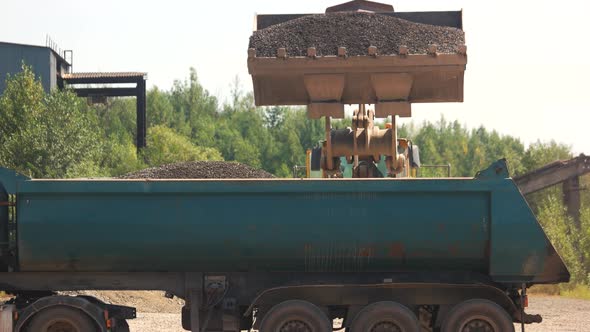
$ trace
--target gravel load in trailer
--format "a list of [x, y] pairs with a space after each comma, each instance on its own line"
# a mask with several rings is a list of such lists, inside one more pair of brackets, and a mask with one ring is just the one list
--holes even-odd
[[461, 46], [465, 44], [464, 32], [460, 29], [416, 23], [390, 16], [363, 12], [342, 12], [336, 13], [310, 15], [265, 28], [254, 32], [250, 39], [250, 48], [254, 48], [258, 57], [276, 57], [278, 48], [285, 48], [289, 56], [306, 56], [309, 47], [315, 47], [318, 56], [337, 55], [339, 47], [346, 47], [347, 55], [352, 56], [358, 56], [367, 55], [368, 46], [375, 46], [381, 55], [395, 55], [399, 53], [400, 46], [407, 46], [409, 54], [427, 54], [430, 45], [437, 45], [438, 51], [442, 53], [456, 53]]
[[222, 179], [229, 178], [233, 179], [246, 178], [274, 178], [273, 175], [263, 170], [254, 168], [250, 166], [236, 162], [212, 161], [195, 161], [193, 162], [186, 162], [162, 165], [163, 166], [149, 168], [135, 172], [129, 173], [120, 177], [123, 179], [144, 179], [148, 178], [155, 179]]

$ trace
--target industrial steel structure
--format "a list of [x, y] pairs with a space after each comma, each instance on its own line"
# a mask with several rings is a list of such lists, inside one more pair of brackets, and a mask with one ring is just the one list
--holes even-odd
[[[136, 139], [136, 145], [138, 149], [146, 147], [146, 128], [147, 124], [146, 107], [146, 84], [147, 74], [135, 72], [111, 72], [87, 73], [73, 72], [73, 51], [69, 50], [62, 51], [48, 38], [46, 46], [40, 46], [0, 42], [0, 94], [4, 91], [7, 75], [13, 75], [21, 71], [23, 64], [31, 67], [33, 71], [47, 93], [54, 89], [70, 88], [80, 97], [87, 97], [91, 103], [104, 101], [108, 97], [136, 97], [136, 122], [137, 126]], [[121, 84], [134, 84], [130, 87], [122, 87]], [[66, 60], [66, 55], [69, 55], [69, 60]], [[109, 87], [112, 83], [116, 85]]]
[[[136, 97], [136, 145], [138, 149], [146, 147], [147, 124], [146, 107], [146, 82], [147, 74], [139, 72], [93, 72], [91, 73], [68, 73], [63, 75], [62, 78], [66, 86], [70, 88], [80, 97], [86, 97], [93, 101], [99, 101], [107, 97]], [[112, 84], [135, 84], [131, 87], [111, 86], [104, 86]], [[95, 86], [100, 84], [100, 88]]]
[[563, 191], [563, 201], [568, 210], [568, 214], [571, 216], [578, 227], [580, 226], [580, 214], [581, 204], [580, 191], [584, 189], [580, 187], [580, 177], [590, 173], [590, 157], [583, 154], [579, 156], [568, 160], [559, 160], [548, 164], [540, 168], [523, 175], [513, 178], [524, 195], [531, 194], [555, 185], [561, 184]]

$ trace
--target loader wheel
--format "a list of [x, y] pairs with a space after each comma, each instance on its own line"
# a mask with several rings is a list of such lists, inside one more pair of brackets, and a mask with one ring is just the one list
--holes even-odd
[[478, 299], [473, 299], [461, 303], [457, 305], [449, 312], [444, 320], [442, 327], [442, 332], [514, 332], [514, 325], [507, 312], [501, 307], [495, 303], [488, 300]]
[[420, 332], [418, 318], [407, 307], [395, 302], [384, 301], [371, 304], [362, 309], [356, 316], [353, 321], [350, 328], [350, 332]]
[[38, 313], [33, 318], [27, 330], [31, 332], [88, 332], [97, 331], [97, 330], [91, 319], [84, 313], [75, 309], [63, 306], [57, 306], [51, 308], [45, 309]]
[[308, 302], [299, 300], [289, 300], [276, 305], [264, 316], [261, 323], [260, 332], [321, 332], [332, 331], [332, 324], [321, 310], [316, 306]]

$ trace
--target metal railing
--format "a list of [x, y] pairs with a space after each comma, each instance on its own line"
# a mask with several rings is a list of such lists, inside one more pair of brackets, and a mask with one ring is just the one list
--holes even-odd
[[446, 169], [447, 171], [447, 177], [451, 177], [451, 172], [452, 168], [450, 162], [449, 164], [443, 165], [421, 165], [417, 170], [417, 177], [420, 177], [421, 173], [420, 175], [422, 169]]

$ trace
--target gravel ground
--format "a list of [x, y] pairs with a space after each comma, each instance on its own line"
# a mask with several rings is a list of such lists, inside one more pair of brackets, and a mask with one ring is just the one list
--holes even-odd
[[306, 56], [308, 47], [315, 47], [318, 56], [331, 55], [336, 55], [339, 47], [346, 47], [348, 56], [367, 55], [368, 46], [376, 46], [379, 54], [386, 55], [398, 54], [400, 45], [407, 46], [410, 54], [426, 54], [430, 44], [438, 44], [438, 52], [445, 53], [456, 53], [459, 47], [465, 43], [464, 32], [460, 29], [416, 23], [389, 16], [371, 13], [353, 12], [336, 13], [312, 15], [299, 18], [256, 31], [251, 35], [249, 48], [256, 48], [256, 55], [260, 57], [276, 57], [278, 48], [286, 48], [288, 56]]
[[[535, 297], [531, 296], [529, 300], [530, 305], [527, 311], [532, 314], [542, 314], [544, 321], [540, 324], [527, 325], [525, 331], [530, 332], [586, 332], [590, 331], [590, 301], [569, 299], [558, 297]], [[156, 313], [140, 312], [137, 319], [129, 321], [131, 327], [131, 331], [154, 332], [184, 332], [180, 323], [180, 314], [176, 313]], [[520, 331], [520, 325], [516, 325], [516, 331]]]
[[149, 168], [121, 176], [122, 179], [145, 179], [149, 178], [154, 179], [212, 179], [235, 178], [273, 178], [274, 176], [266, 171], [254, 168], [247, 165], [236, 162], [208, 161], [197, 161], [195, 162], [187, 162], [163, 165], [158, 167]]

